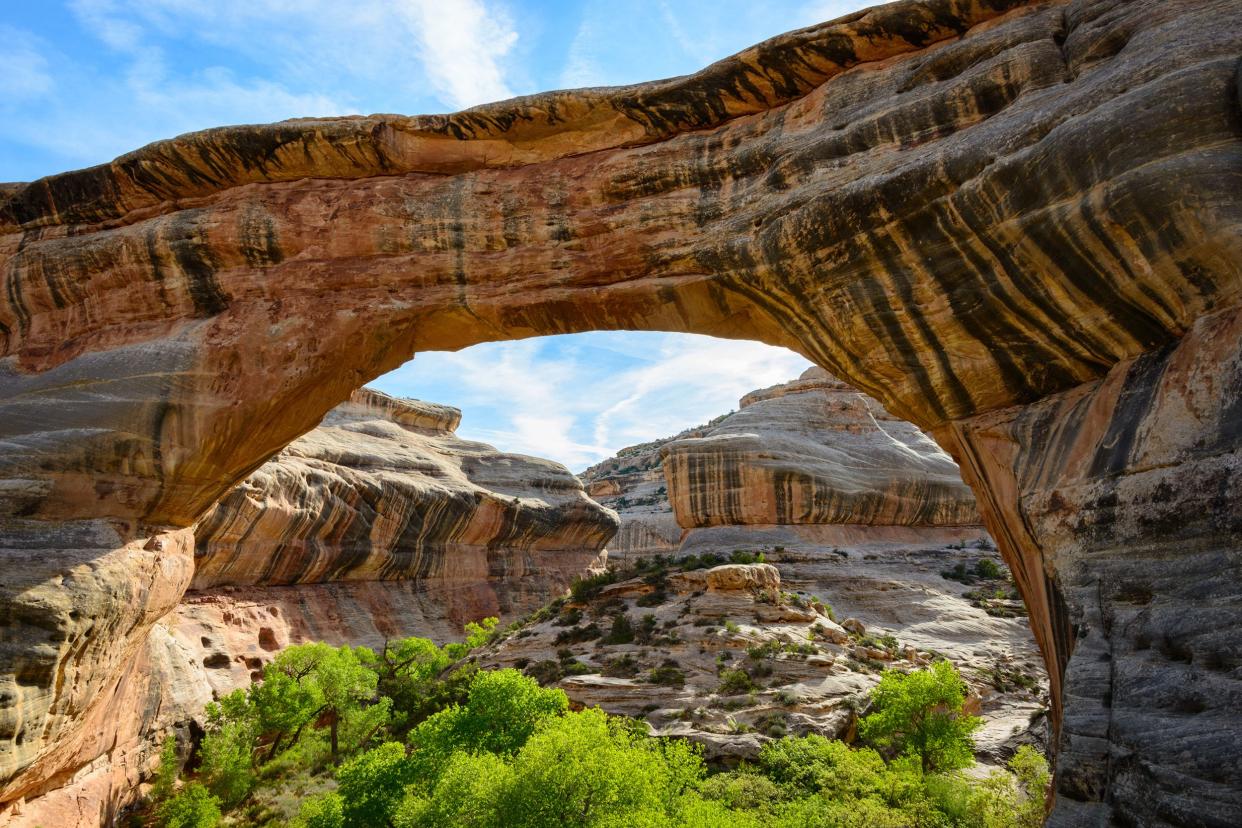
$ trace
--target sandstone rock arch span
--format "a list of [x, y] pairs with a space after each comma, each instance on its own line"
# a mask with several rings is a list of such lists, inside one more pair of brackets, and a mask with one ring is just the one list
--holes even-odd
[[907, 0], [770, 40], [689, 77], [626, 88], [550, 93], [436, 117], [373, 116], [218, 129], [155, 144], [100, 167], [0, 189], [0, 533], [6, 627], [0, 657], [0, 802], [53, 787], [109, 746], [108, 701], [133, 692], [132, 668], [148, 625], [171, 607], [189, 579], [189, 527], [217, 496], [363, 383], [425, 348], [586, 329], [649, 328], [749, 337], [794, 348], [930, 431], [960, 462], [1023, 589], [1062, 709], [1058, 824], [1234, 824], [1242, 812], [1241, 562], [1242, 318], [1242, 5], [1233, 0]]

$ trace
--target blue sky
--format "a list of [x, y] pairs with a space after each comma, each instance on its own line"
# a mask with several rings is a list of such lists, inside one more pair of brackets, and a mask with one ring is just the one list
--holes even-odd
[[[839, 16], [871, 3], [859, 0], [296, 0], [0, 0], [0, 181], [21, 181], [102, 162], [154, 140], [206, 127], [298, 117], [382, 112], [415, 113], [451, 111], [497, 99], [554, 88], [621, 84], [684, 74], [780, 32]], [[673, 334], [596, 333], [479, 346], [457, 354], [425, 353], [373, 385], [388, 391], [457, 405], [465, 410], [460, 434], [494, 443], [504, 449], [553, 457], [577, 470], [627, 444], [669, 434], [731, 409], [742, 392], [795, 376], [808, 364], [799, 356], [763, 345]]]

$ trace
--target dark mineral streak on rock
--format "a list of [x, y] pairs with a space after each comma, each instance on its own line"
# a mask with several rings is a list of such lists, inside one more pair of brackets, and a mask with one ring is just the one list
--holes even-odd
[[533, 584], [563, 584], [592, 563], [616, 528], [616, 516], [589, 500], [577, 480], [562, 467], [550, 461], [499, 453], [489, 446], [464, 440], [452, 433], [461, 415], [453, 408], [411, 400], [399, 400], [365, 388], [329, 414], [318, 428], [297, 440], [222, 499], [197, 525], [195, 590], [241, 585], [280, 585], [380, 580], [440, 581], [445, 586], [488, 579], [490, 571], [516, 579], [531, 578], [530, 595], [550, 590]]

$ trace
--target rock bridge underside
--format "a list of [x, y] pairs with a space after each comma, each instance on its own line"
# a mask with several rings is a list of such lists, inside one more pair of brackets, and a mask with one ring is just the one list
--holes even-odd
[[1054, 825], [1242, 825], [1242, 350], [1242, 4], [1234, 0], [906, 0], [775, 38], [690, 76], [629, 87], [546, 93], [439, 117], [369, 116], [214, 129], [154, 144], [99, 167], [0, 189], [0, 804], [56, 788], [107, 750], [120, 726], [109, 713], [128, 692], [147, 631], [178, 600], [192, 573], [192, 524], [223, 493], [362, 384], [426, 349], [590, 329], [677, 330], [757, 340], [793, 348], [930, 432], [958, 460], [1019, 583], [1051, 675], [1059, 732]]

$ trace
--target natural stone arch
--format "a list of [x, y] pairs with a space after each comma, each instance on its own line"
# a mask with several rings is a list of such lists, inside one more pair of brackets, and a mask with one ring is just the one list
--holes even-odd
[[[1063, 715], [1058, 817], [1065, 825], [1124, 817], [1142, 824], [1227, 824], [1242, 812], [1237, 681], [1240, 512], [1237, 475], [1242, 287], [1242, 115], [1237, 99], [1242, 10], [1233, 0], [909, 0], [774, 39], [685, 78], [617, 89], [551, 93], [435, 117], [374, 116], [212, 130], [149, 146], [105, 166], [0, 189], [0, 339], [1, 547], [26, 562], [6, 595], [11, 623], [0, 665], [0, 800], [37, 790], [97, 754], [107, 700], [121, 692], [137, 639], [184, 587], [188, 529], [215, 498], [359, 386], [422, 349], [577, 330], [647, 328], [746, 337], [794, 348], [931, 432], [958, 459], [1021, 586]], [[64, 599], [110, 619], [104, 630], [47, 609], [49, 584], [69, 573]], [[118, 593], [103, 574], [131, 569], [151, 578]], [[1181, 758], [1166, 751], [1158, 728], [1177, 727]]]

